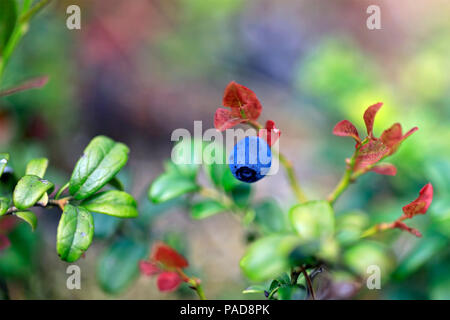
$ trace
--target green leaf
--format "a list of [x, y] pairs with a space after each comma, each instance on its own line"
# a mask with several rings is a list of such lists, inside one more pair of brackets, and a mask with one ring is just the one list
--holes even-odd
[[198, 202], [191, 207], [191, 215], [193, 219], [203, 219], [219, 213], [222, 212], [227, 211], [227, 207], [222, 204], [221, 203], [214, 200], [206, 200], [204, 201]]
[[82, 207], [77, 207], [67, 204], [65, 207], [58, 226], [57, 233], [57, 251], [60, 258], [65, 261], [69, 262], [73, 262], [79, 259], [84, 252], [88, 249], [92, 241], [94, 230], [93, 218], [89, 211]]
[[255, 210], [256, 214], [255, 218], [255, 222], [259, 225], [264, 233], [274, 233], [286, 231], [288, 230], [288, 222], [287, 215], [283, 211], [277, 202], [273, 199], [268, 199], [256, 205]]
[[272, 235], [267, 237], [261, 238], [255, 242], [247, 249], [246, 253], [240, 262], [240, 266], [245, 275], [252, 281], [263, 281], [274, 278], [278, 276], [289, 268], [289, 261], [288, 257], [291, 250], [295, 247], [298, 242], [298, 237], [291, 235]]
[[15, 0], [1, 0], [0, 3], [0, 56], [2, 56], [3, 51], [11, 36], [14, 30], [17, 20], [17, 9]]
[[69, 191], [72, 196], [78, 200], [87, 198], [99, 190], [109, 182], [121, 169], [126, 163], [128, 159], [128, 154], [129, 150], [127, 146], [121, 143], [118, 143], [107, 137], [103, 136], [96, 136], [89, 144], [84, 151], [83, 155], [78, 161], [75, 167], [70, 180]]
[[0, 217], [6, 213], [9, 207], [10, 201], [8, 198], [4, 197], [0, 197]]
[[32, 160], [28, 162], [26, 169], [26, 175], [33, 175], [37, 176], [42, 179], [44, 176], [48, 166], [48, 159], [46, 158], [38, 158], [36, 159], [32, 159]]
[[311, 201], [292, 207], [289, 213], [289, 217], [292, 225], [302, 240], [316, 240], [328, 238], [332, 236], [334, 232], [334, 213], [332, 208], [328, 202], [320, 200], [321, 201]]
[[107, 183], [110, 185], [114, 188], [120, 191], [124, 191], [125, 189], [125, 188], [122, 182], [116, 177], [114, 177]]
[[242, 185], [243, 183], [239, 181], [234, 177], [229, 168], [228, 164], [220, 164], [212, 163], [214, 164], [204, 165], [204, 168], [207, 174], [210, 178], [214, 185], [222, 189], [227, 192], [229, 192], [239, 185]]
[[2, 176], [4, 169], [5, 169], [10, 157], [9, 158], [9, 154], [5, 153], [0, 153], [0, 177]]
[[[26, 175], [33, 175], [37, 176], [42, 179], [44, 176], [48, 166], [48, 159], [46, 158], [37, 158], [29, 161], [26, 168]], [[43, 196], [37, 202], [45, 206], [48, 202], [48, 196], [47, 192], [43, 194]], [[50, 189], [49, 192], [51, 192]]]
[[244, 294], [257, 293], [264, 293], [265, 291], [265, 290], [264, 286], [258, 285], [253, 285], [251, 286], [250, 286], [241, 292]]
[[391, 253], [386, 246], [380, 243], [371, 241], [362, 241], [357, 244], [347, 249], [343, 255], [343, 259], [348, 268], [364, 277], [368, 277], [372, 274], [367, 272], [368, 267], [374, 265], [380, 268], [383, 281], [388, 278], [394, 265]]
[[147, 247], [143, 245], [126, 238], [122, 238], [109, 247], [100, 259], [97, 270], [97, 277], [100, 285], [103, 290], [109, 293], [117, 293], [123, 290], [130, 285], [132, 281], [138, 277], [139, 273], [139, 269], [138, 264], [139, 260], [144, 259], [147, 253]]
[[54, 187], [53, 183], [46, 180], [44, 180], [37, 176], [33, 175], [26, 175], [20, 179], [16, 186], [14, 190], [13, 197], [13, 201], [15, 206], [20, 210], [24, 210], [36, 204], [46, 192]]
[[80, 205], [90, 211], [109, 215], [121, 218], [133, 218], [138, 216], [137, 204], [134, 198], [126, 192], [114, 190], [110, 190], [96, 194], [93, 196], [83, 201]]
[[[205, 147], [204, 168], [207, 175], [213, 183], [216, 186], [223, 189], [224, 191], [229, 192], [239, 185], [245, 185], [234, 177], [230, 170], [226, 160], [227, 159], [225, 150], [222, 150], [222, 155], [215, 159], [215, 148], [208, 152]], [[215, 145], [213, 143], [211, 146]]]
[[15, 215], [16, 216], [21, 219], [28, 223], [31, 227], [33, 231], [36, 229], [37, 223], [37, 218], [35, 214], [33, 212], [29, 211], [18, 211], [20, 212], [16, 212]]
[[164, 202], [170, 200], [187, 193], [197, 191], [199, 188], [195, 181], [190, 178], [174, 173], [165, 173], [158, 177], [152, 184], [149, 190], [149, 197], [153, 203], [159, 203]]

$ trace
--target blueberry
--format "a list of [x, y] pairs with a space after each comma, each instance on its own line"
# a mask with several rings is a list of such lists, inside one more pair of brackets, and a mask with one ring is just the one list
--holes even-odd
[[263, 178], [268, 172], [270, 170], [272, 157], [270, 148], [266, 142], [266, 141], [256, 136], [249, 136], [251, 137], [246, 137], [238, 142], [235, 146], [229, 158], [229, 166], [232, 173], [238, 180], [248, 183], [253, 183]]

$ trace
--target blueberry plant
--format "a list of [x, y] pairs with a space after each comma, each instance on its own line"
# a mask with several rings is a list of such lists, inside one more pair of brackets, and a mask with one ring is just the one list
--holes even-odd
[[[320, 274], [326, 271], [332, 275], [333, 281], [326, 286], [333, 291], [336, 283], [344, 279], [359, 288], [367, 275], [368, 266], [376, 264], [386, 276], [392, 269], [388, 248], [375, 235], [395, 228], [420, 238], [421, 232], [404, 223], [417, 215], [426, 213], [433, 199], [433, 187], [428, 183], [421, 189], [418, 198], [403, 207], [403, 212], [396, 220], [369, 225], [367, 217], [357, 212], [336, 215], [333, 206], [348, 186], [369, 172], [394, 176], [397, 168], [383, 161], [395, 153], [403, 141], [418, 129], [414, 128], [405, 133], [397, 122], [376, 138], [373, 133], [374, 119], [382, 104], [378, 103], [368, 107], [363, 116], [368, 135], [363, 139], [354, 125], [346, 120], [339, 122], [332, 131], [334, 135], [351, 137], [356, 141], [353, 153], [345, 162], [345, 171], [342, 178], [325, 200], [309, 199], [302, 189], [291, 162], [276, 148], [281, 132], [270, 119], [263, 126], [259, 121], [263, 107], [255, 93], [242, 85], [232, 82], [225, 89], [222, 108], [217, 109], [214, 118], [215, 129], [222, 131], [241, 125], [248, 126], [257, 131], [256, 136], [247, 137], [238, 142], [230, 155], [225, 155], [231, 164], [204, 161], [200, 166], [195, 158], [216, 156], [207, 152], [207, 145], [200, 143], [200, 150], [195, 150], [190, 161], [183, 163], [171, 160], [165, 162], [165, 171], [151, 183], [148, 193], [150, 200], [162, 210], [172, 204], [187, 204], [193, 219], [204, 219], [220, 213], [228, 212], [238, 219], [247, 230], [248, 247], [240, 262], [243, 273], [251, 281], [257, 283], [245, 289], [243, 293], [256, 293], [269, 299], [286, 299], [345, 298], [350, 297], [334, 291], [328, 296], [320, 293]], [[145, 275], [157, 277], [158, 290], [166, 292], [176, 290], [184, 282], [202, 299], [206, 299], [200, 279], [189, 275], [189, 263], [180, 253], [179, 249], [162, 242], [156, 242], [148, 259], [144, 259], [148, 241], [153, 239], [147, 232], [152, 220], [147, 213], [138, 215], [136, 200], [123, 190], [123, 186], [116, 176], [128, 160], [128, 147], [105, 136], [98, 136], [91, 141], [76, 164], [68, 182], [57, 187], [45, 177], [49, 161], [45, 158], [36, 158], [28, 162], [25, 172], [15, 172], [10, 165], [10, 153], [0, 152], [0, 251], [12, 244], [9, 234], [16, 220], [23, 220], [35, 230], [38, 220], [34, 210], [55, 208], [61, 212], [56, 239], [57, 252], [62, 261], [73, 262], [80, 258], [91, 244], [94, 234], [94, 213], [100, 213], [97, 228], [110, 235], [109, 246], [100, 259], [98, 276], [103, 289], [114, 294], [127, 286], [139, 270]], [[0, 0], [0, 81], [16, 47], [29, 28], [30, 20], [51, 0]], [[295, 200], [289, 210], [283, 210], [275, 199], [268, 197], [260, 201], [253, 200], [251, 183], [263, 183], [271, 178], [265, 177], [273, 159], [277, 158], [284, 169]], [[0, 98], [26, 90], [44, 86], [48, 80], [45, 75], [0, 90]], [[133, 218], [130, 224], [118, 226], [116, 220], [103, 220], [104, 215], [122, 218]], [[257, 144], [257, 154], [244, 154], [251, 144]], [[251, 157], [258, 159], [256, 165], [251, 165], [244, 160]], [[209, 180], [205, 184], [200, 168]], [[262, 154], [258, 146], [264, 146], [266, 153]], [[192, 144], [184, 140], [179, 144]]]
[[[367, 267], [376, 264], [386, 276], [392, 269], [391, 261], [384, 258], [389, 255], [387, 248], [383, 243], [370, 238], [381, 232], [396, 229], [408, 232], [420, 238], [422, 233], [403, 222], [419, 214], [426, 214], [433, 197], [433, 186], [428, 183], [420, 191], [418, 198], [403, 207], [403, 212], [397, 220], [369, 226], [366, 218], [363, 214], [336, 215], [333, 206], [343, 192], [361, 176], [370, 172], [392, 176], [396, 174], [396, 167], [383, 161], [396, 152], [403, 141], [416, 131], [416, 127], [404, 133], [400, 124], [396, 123], [382, 133], [380, 137], [374, 137], [373, 130], [375, 117], [383, 103], [377, 103], [367, 108], [363, 116], [368, 135], [363, 139], [354, 125], [345, 119], [333, 128], [333, 135], [351, 137], [356, 141], [352, 156], [345, 160], [345, 171], [342, 178], [325, 200], [309, 199], [303, 191], [291, 163], [282, 153], [274, 149], [266, 154], [248, 155], [245, 147], [252, 143], [265, 144], [273, 148], [281, 133], [272, 120], [268, 120], [264, 126], [258, 122], [262, 109], [262, 105], [253, 91], [235, 82], [231, 82], [225, 89], [223, 107], [216, 110], [214, 122], [216, 130], [223, 131], [240, 124], [247, 125], [257, 130], [257, 136], [247, 137], [237, 143], [230, 156], [230, 165], [215, 163], [202, 165], [209, 180], [208, 186], [199, 178], [201, 165], [194, 161], [177, 165], [174, 161], [167, 161], [165, 172], [154, 180], [149, 189], [149, 199], [155, 203], [163, 203], [187, 194], [192, 219], [204, 219], [223, 212], [230, 212], [239, 219], [248, 230], [249, 245], [240, 262], [240, 267], [249, 280], [258, 283], [245, 289], [243, 293], [259, 293], [270, 299], [317, 299], [328, 295], [317, 296], [315, 278], [325, 270], [335, 277], [334, 282], [340, 282], [342, 277], [354, 285], [353, 296], [367, 276]], [[270, 198], [255, 203], [252, 198], [251, 183], [261, 180], [265, 175], [261, 173], [261, 164], [248, 165], [244, 159], [237, 167], [234, 159], [263, 156], [271, 159], [272, 155], [278, 157], [285, 170], [296, 201], [286, 213], [277, 202]], [[179, 271], [185, 264], [174, 266], [163, 262], [171, 271], [174, 279], [171, 285], [158, 285], [160, 290], [176, 288], [183, 278]], [[153, 252], [153, 258], [141, 264], [141, 272], [148, 275], [157, 273], [156, 263], [160, 263]], [[196, 150], [191, 157], [210, 157], [205, 150]], [[330, 293], [333, 298], [348, 298], [348, 296]], [[189, 285], [197, 291], [196, 280]], [[178, 143], [193, 143], [182, 141]]]

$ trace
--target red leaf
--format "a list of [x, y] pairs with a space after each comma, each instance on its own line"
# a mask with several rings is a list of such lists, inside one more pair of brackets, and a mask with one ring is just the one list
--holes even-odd
[[21, 84], [11, 88], [1, 91], [0, 92], [0, 97], [14, 94], [15, 93], [31, 89], [44, 87], [43, 86], [48, 82], [49, 77], [47, 76], [43, 76], [39, 77], [28, 80]]
[[223, 106], [231, 108], [233, 112], [233, 116], [238, 115], [240, 118], [245, 119], [256, 120], [259, 116], [261, 112], [262, 108], [261, 104], [258, 99], [255, 93], [251, 90], [244, 86], [232, 81], [227, 86], [224, 93], [223, 102]]
[[391, 148], [399, 142], [402, 138], [402, 128], [400, 124], [396, 123], [384, 131], [383, 132], [380, 138], [384, 144], [390, 148]]
[[385, 144], [389, 149], [389, 151], [387, 155], [392, 155], [398, 148], [403, 141], [409, 136], [413, 133], [419, 129], [415, 127], [410, 130], [404, 135], [402, 135], [402, 128], [400, 124], [398, 123], [393, 124], [390, 128], [385, 130], [382, 134], [380, 138], [384, 145]]
[[365, 112], [363, 117], [364, 119], [368, 135], [370, 138], [373, 137], [373, 127], [374, 121], [376, 114], [383, 104], [382, 102], [379, 102], [367, 108]]
[[275, 122], [271, 120], [268, 120], [264, 129], [259, 130], [258, 135], [261, 139], [262, 138], [267, 141], [268, 145], [271, 146], [278, 140], [281, 134], [281, 131], [275, 126]]
[[231, 111], [222, 108], [218, 108], [216, 111], [214, 119], [214, 125], [217, 130], [222, 131], [233, 127], [236, 125], [246, 121], [238, 117], [233, 116]]
[[11, 244], [9, 239], [6, 235], [0, 234], [0, 251], [3, 250], [7, 249], [10, 245]]
[[156, 262], [159, 262], [169, 268], [184, 268], [188, 266], [188, 263], [185, 258], [169, 246], [161, 242], [159, 242], [154, 245], [153, 249], [152, 260]]
[[422, 235], [419, 230], [412, 228], [408, 226], [404, 223], [400, 221], [395, 221], [393, 224], [393, 228], [397, 228], [408, 232], [416, 236], [417, 237], [422, 237]]
[[368, 166], [375, 164], [379, 161], [386, 155], [389, 150], [379, 139], [373, 139], [361, 147], [359, 151], [355, 161], [354, 171], [366, 170]]
[[425, 214], [431, 204], [433, 197], [433, 188], [431, 184], [432, 183], [428, 183], [420, 190], [418, 198], [407, 205], [403, 207], [404, 217], [411, 218], [418, 214]]
[[160, 272], [161, 271], [156, 265], [156, 264], [145, 260], [141, 260], [139, 263], [139, 267], [141, 274], [148, 276], [152, 276]]
[[157, 285], [159, 290], [163, 292], [168, 292], [176, 290], [182, 281], [179, 275], [175, 272], [163, 272], [158, 276], [157, 281]]
[[346, 120], [343, 120], [338, 123], [335, 126], [333, 130], [333, 134], [337, 136], [348, 136], [353, 137], [356, 141], [358, 143], [361, 141], [357, 130], [356, 128], [350, 121]]
[[385, 163], [386, 164], [381, 164], [374, 167], [370, 170], [379, 174], [386, 175], [395, 176], [397, 172], [397, 170], [395, 166], [394, 165]]

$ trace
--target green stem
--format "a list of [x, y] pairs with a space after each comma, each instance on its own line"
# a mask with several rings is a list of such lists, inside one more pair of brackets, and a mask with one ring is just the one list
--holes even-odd
[[49, 0], [42, 0], [39, 2], [34, 6], [22, 15], [19, 20], [20, 23], [26, 23], [38, 12], [51, 1]]
[[352, 168], [347, 168], [345, 173], [335, 188], [330, 194], [327, 198], [328, 201], [332, 206], [334, 203], [337, 199], [347, 188], [352, 181], [351, 176], [352, 172]]
[[183, 281], [184, 281], [191, 286], [189, 287], [194, 290], [197, 294], [200, 300], [207, 300], [207, 299], [203, 290], [200, 279], [196, 278], [191, 278], [185, 274], [183, 270], [180, 268], [175, 269]]
[[270, 300], [279, 289], [279, 287], [277, 287], [273, 289], [270, 293], [267, 298], [268, 299]]
[[379, 232], [380, 230], [378, 225], [374, 225], [376, 226], [373, 226], [364, 231], [361, 235], [360, 238], [364, 238], [369, 237]]
[[297, 199], [300, 203], [303, 203], [307, 201], [307, 198], [300, 186], [300, 185], [296, 177], [295, 171], [293, 166], [291, 162], [281, 153], [279, 153], [279, 158], [280, 162], [284, 167], [286, 171], [289, 183]]
[[[294, 194], [299, 202], [303, 203], [307, 201], [307, 198], [302, 189], [298, 180], [297, 179], [294, 168], [289, 160], [280, 152], [278, 154], [279, 160], [285, 169], [287, 174], [289, 183]], [[264, 127], [256, 121], [251, 120], [247, 123], [258, 131]]]
[[204, 293], [202, 286], [199, 284], [194, 288], [196, 288], [195, 290], [197, 294], [198, 295], [200, 300], [207, 300], [207, 299]]
[[406, 219], [408, 217], [404, 216], [399, 217], [396, 221], [389, 223], [383, 223], [377, 224], [371, 227], [366, 230], [361, 234], [360, 238], [364, 238], [369, 237], [378, 233], [381, 232], [395, 228], [396, 222], [400, 222]]
[[369, 136], [359, 143], [356, 149], [351, 158], [346, 160], [348, 161], [346, 170], [343, 176], [333, 191], [328, 195], [327, 200], [332, 206], [337, 199], [347, 188], [347, 187], [363, 174], [370, 170], [375, 164], [370, 165], [363, 170], [357, 172], [353, 172], [355, 167], [356, 159], [362, 146], [369, 142]]

